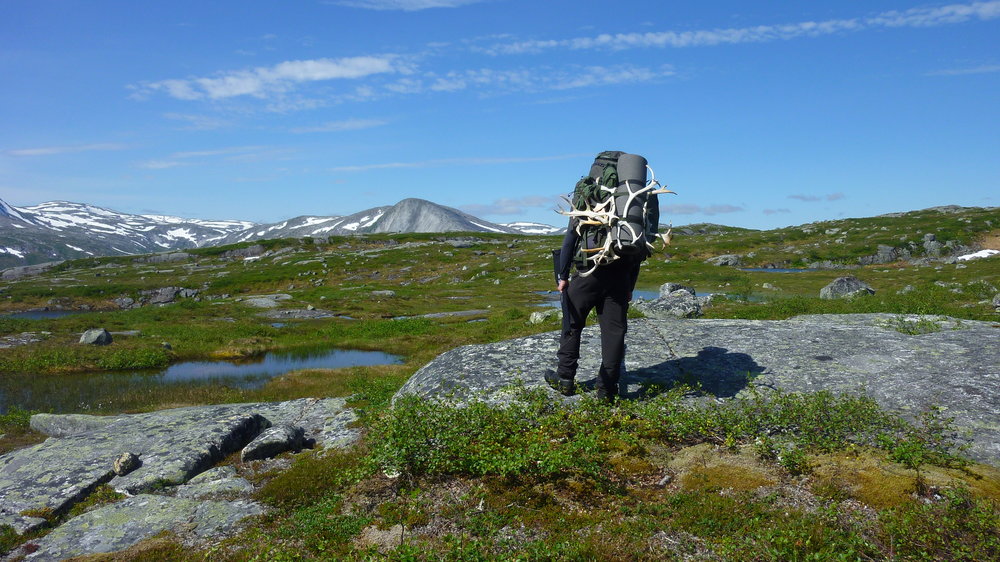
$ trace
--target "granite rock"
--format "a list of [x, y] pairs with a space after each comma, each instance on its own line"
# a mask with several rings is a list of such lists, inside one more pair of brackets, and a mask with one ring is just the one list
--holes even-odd
[[[240, 450], [269, 426], [288, 423], [305, 428], [305, 437], [328, 449], [350, 445], [358, 438], [358, 430], [347, 426], [357, 418], [342, 399], [304, 399], [274, 403], [232, 404], [179, 408], [148, 413], [102, 417], [73, 415], [61, 420], [55, 415], [36, 415], [31, 426], [40, 429], [53, 428], [60, 437], [52, 437], [39, 444], [0, 455], [0, 525], [12, 525], [19, 533], [36, 528], [45, 521], [20, 515], [27, 510], [48, 509], [57, 514], [64, 513], [99, 485], [107, 483], [119, 491], [136, 494], [181, 484], [211, 467], [227, 455]], [[116, 476], [112, 465], [122, 450], [142, 456], [142, 465], [128, 475]]]
[[874, 294], [875, 290], [868, 284], [853, 276], [845, 276], [836, 279], [820, 290], [820, 297], [824, 299], [851, 298], [867, 294]]
[[103, 328], [91, 329], [84, 332], [79, 339], [79, 344], [90, 345], [95, 345], [102, 346], [111, 344], [113, 340], [112, 334]]
[[[700, 384], [704, 390], [722, 399], [749, 394], [748, 385], [751, 380], [756, 387], [799, 392], [826, 390], [838, 392], [864, 392], [888, 408], [910, 416], [932, 405], [941, 405], [971, 437], [969, 453], [976, 460], [1000, 465], [1000, 331], [989, 322], [884, 314], [800, 316], [784, 321], [646, 318], [630, 321], [626, 339], [626, 369], [620, 389], [623, 398], [637, 398], [652, 384], [669, 387], [681, 382]], [[416, 372], [395, 395], [394, 402], [407, 395], [463, 401], [474, 399], [500, 404], [508, 402], [521, 388], [539, 388], [552, 393], [554, 400], [575, 401], [580, 397], [563, 398], [541, 380], [544, 370], [555, 368], [559, 333], [551, 332], [496, 343], [465, 346], [444, 353]], [[584, 329], [577, 383], [585, 390], [592, 388], [600, 360], [600, 336], [596, 326]], [[937, 323], [942, 330], [914, 336], [894, 330], [900, 320], [911, 322], [923, 320]]]

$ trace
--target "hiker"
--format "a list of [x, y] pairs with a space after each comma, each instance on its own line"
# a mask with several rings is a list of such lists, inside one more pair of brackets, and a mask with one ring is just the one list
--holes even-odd
[[[619, 392], [619, 380], [624, 369], [624, 340], [627, 329], [627, 311], [643, 260], [649, 255], [648, 237], [655, 237], [659, 214], [656, 194], [667, 190], [652, 191], [646, 181], [646, 160], [640, 156], [610, 150], [597, 155], [589, 176], [582, 177], [574, 192], [569, 223], [561, 249], [553, 252], [557, 288], [561, 295], [562, 325], [557, 370], [546, 370], [544, 380], [566, 397], [575, 394], [575, 378], [580, 354], [581, 334], [590, 311], [596, 309], [600, 328], [602, 361], [596, 379], [596, 396], [613, 403]], [[628, 229], [626, 222], [635, 218], [640, 221], [637, 228]], [[623, 224], [622, 232], [615, 231], [611, 224]], [[626, 197], [637, 191], [645, 192], [641, 197]], [[600, 214], [595, 215], [595, 209], [605, 213], [602, 225]], [[619, 184], [618, 170], [625, 174]], [[570, 268], [573, 264], [576, 270], [571, 276]], [[608, 201], [619, 197], [619, 202]]]

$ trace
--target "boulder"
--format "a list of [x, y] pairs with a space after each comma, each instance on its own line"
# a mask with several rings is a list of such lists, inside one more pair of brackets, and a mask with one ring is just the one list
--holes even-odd
[[660, 286], [659, 291], [660, 297], [665, 297], [679, 290], [682, 290], [687, 292], [694, 296], [696, 295], [696, 291], [694, 288], [677, 283], [668, 282]]
[[996, 310], [1000, 311], [1000, 293], [997, 294], [992, 297], [992, 304], [995, 310]]
[[821, 289], [820, 296], [823, 299], [850, 298], [863, 295], [874, 294], [875, 290], [868, 284], [853, 276], [845, 276], [836, 279], [826, 286]]
[[119, 297], [112, 300], [115, 305], [122, 309], [126, 309], [135, 308], [139, 306], [135, 299], [128, 297]]
[[99, 328], [97, 329], [91, 329], [84, 332], [79, 339], [79, 344], [94, 345], [102, 346], [111, 344], [113, 342], [113, 338], [110, 332], [103, 328]]
[[737, 267], [741, 265], [742, 261], [740, 255], [730, 254], [712, 257], [704, 261], [704, 263], [719, 266], [732, 266]]
[[699, 300], [689, 288], [685, 287], [674, 291], [651, 301], [636, 300], [633, 305], [638, 310], [648, 317], [657, 318], [695, 318], [702, 315], [701, 304]]
[[113, 462], [113, 470], [116, 475], [123, 476], [135, 470], [141, 465], [141, 461], [138, 455], [130, 452], [124, 452]]
[[560, 309], [552, 308], [541, 311], [532, 312], [529, 318], [529, 324], [540, 324], [547, 321], [551, 318], [558, 317], [561, 315]]
[[288, 424], [283, 424], [268, 428], [241, 450], [241, 461], [245, 462], [255, 460], [270, 458], [287, 451], [298, 451], [303, 448], [304, 428]]
[[372, 297], [384, 297], [388, 298], [391, 297], [395, 297], [396, 295], [395, 291], [389, 290], [376, 290], [371, 292]]

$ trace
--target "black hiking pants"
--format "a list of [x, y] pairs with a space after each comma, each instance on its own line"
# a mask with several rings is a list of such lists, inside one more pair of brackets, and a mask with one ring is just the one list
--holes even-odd
[[588, 277], [575, 276], [571, 279], [567, 288], [562, 295], [562, 330], [558, 358], [558, 374], [561, 379], [574, 380], [578, 366], [581, 342], [581, 334], [590, 311], [596, 308], [601, 334], [602, 363], [597, 375], [596, 387], [604, 390], [610, 395], [617, 395], [621, 364], [624, 357], [624, 341], [627, 325], [628, 295], [632, 288], [632, 280], [629, 271], [630, 266], [622, 261], [599, 267]]

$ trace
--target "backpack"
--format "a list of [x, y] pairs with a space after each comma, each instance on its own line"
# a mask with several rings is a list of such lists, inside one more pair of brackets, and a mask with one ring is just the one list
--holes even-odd
[[642, 156], [616, 151], [605, 151], [596, 156], [589, 174], [577, 182], [570, 200], [571, 210], [565, 213], [577, 218], [575, 227], [580, 239], [574, 258], [575, 267], [584, 275], [589, 275], [596, 267], [607, 264], [626, 256], [643, 262], [650, 255], [652, 244], [658, 233], [659, 211], [657, 194], [665, 190], [653, 190], [658, 184], [655, 180], [646, 183], [647, 162]]

